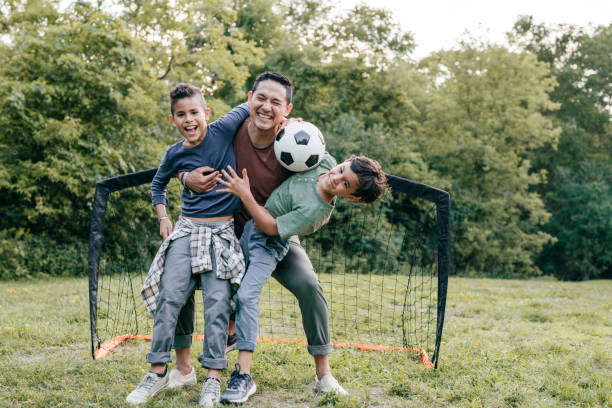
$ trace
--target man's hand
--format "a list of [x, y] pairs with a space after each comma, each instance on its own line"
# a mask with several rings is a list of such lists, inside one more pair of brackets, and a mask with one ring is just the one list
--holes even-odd
[[218, 192], [228, 192], [233, 194], [242, 199], [244, 199], [252, 195], [250, 189], [250, 185], [246, 169], [242, 169], [242, 178], [239, 177], [232, 167], [228, 165], [228, 172], [222, 169], [222, 173], [225, 179], [226, 180], [220, 179], [219, 182], [227, 188], [223, 189], [219, 189]]
[[172, 232], [172, 223], [169, 218], [167, 218], [160, 221], [160, 234], [164, 241]]
[[187, 174], [185, 182], [186, 186], [191, 190], [199, 194], [211, 191], [216, 187], [221, 178], [221, 174], [208, 166], [203, 166], [193, 170]]
[[283, 118], [283, 119], [280, 123], [276, 125], [275, 130], [275, 134], [277, 134], [281, 131], [287, 126], [291, 123], [297, 122], [301, 122], [304, 120], [301, 118], [292, 118], [286, 119], [288, 118]]

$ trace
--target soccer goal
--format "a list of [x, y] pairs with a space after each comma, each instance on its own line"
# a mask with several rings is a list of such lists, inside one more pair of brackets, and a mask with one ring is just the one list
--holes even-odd
[[[447, 192], [403, 178], [387, 175], [391, 189], [382, 200], [367, 206], [340, 199], [329, 223], [314, 234], [301, 239], [320, 280], [329, 308], [331, 337], [335, 347], [353, 347], [366, 350], [396, 350], [400, 352], [414, 352], [427, 367], [437, 366], [443, 329], [450, 258], [450, 198]], [[155, 252], [161, 241], [150, 201], [149, 185], [155, 174], [156, 168], [106, 179], [97, 183], [92, 210], [88, 259], [91, 347], [93, 358], [101, 358], [127, 339], [150, 339], [153, 321], [140, 296], [140, 290]], [[270, 279], [260, 297], [259, 335], [261, 341], [287, 341], [304, 342], [300, 310], [296, 299], [274, 279]], [[140, 239], [128, 248], [118, 248], [116, 237], [128, 230], [137, 233]], [[175, 205], [173, 220], [177, 220], [180, 184], [172, 181], [169, 193]], [[196, 296], [196, 333], [203, 333], [201, 296]], [[136, 208], [139, 215], [120, 211], [131, 200], [136, 200], [141, 204], [129, 206], [131, 212]]]

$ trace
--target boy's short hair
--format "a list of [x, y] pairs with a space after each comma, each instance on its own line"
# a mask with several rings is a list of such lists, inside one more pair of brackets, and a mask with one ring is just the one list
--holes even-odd
[[359, 199], [357, 201], [368, 204], [378, 199], [388, 187], [387, 178], [380, 165], [377, 161], [364, 156], [360, 156], [352, 155], [348, 160], [350, 163], [350, 169], [357, 175], [359, 182], [359, 188], [351, 195]]
[[285, 88], [287, 101], [287, 105], [291, 104], [292, 98], [292, 84], [288, 77], [278, 72], [267, 71], [258, 75], [256, 78], [251, 91], [254, 93], [256, 90], [260, 82], [267, 80], [271, 80], [276, 82], [280, 84]]
[[179, 83], [169, 92], [170, 99], [171, 114], [174, 115], [174, 107], [178, 100], [185, 98], [194, 97], [199, 97], [201, 100], [203, 108], [206, 109], [206, 105], [204, 97], [200, 89], [190, 84], [186, 83]]

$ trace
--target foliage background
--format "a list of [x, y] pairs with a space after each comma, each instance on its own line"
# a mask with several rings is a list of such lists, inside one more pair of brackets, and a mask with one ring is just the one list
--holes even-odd
[[[283, 1], [263, 0], [153, 1], [75, 2], [65, 9], [50, 0], [4, 0], [0, 5], [0, 211], [0, 279], [32, 277], [38, 274], [83, 275], [89, 219], [95, 183], [104, 178], [157, 166], [166, 145], [178, 139], [169, 122], [166, 92], [179, 80], [203, 86], [216, 118], [245, 99], [249, 86], [260, 71], [277, 70], [287, 74], [295, 84], [293, 115], [314, 122], [324, 131], [330, 152], [340, 159], [352, 153], [368, 154], [380, 160], [387, 172], [448, 190], [453, 200], [453, 273], [518, 278], [546, 273], [570, 280], [612, 277], [612, 201], [611, 182], [612, 24], [589, 31], [579, 27], [535, 25], [529, 16], [518, 20], [505, 47], [467, 38], [456, 50], [436, 52], [418, 62], [409, 57], [415, 44], [410, 33], [402, 31], [390, 12], [361, 5], [343, 14], [333, 13], [331, 2], [320, 0]], [[120, 222], [108, 233], [118, 256], [132, 256], [143, 236], [156, 228], [146, 189], [124, 192], [111, 210]]]

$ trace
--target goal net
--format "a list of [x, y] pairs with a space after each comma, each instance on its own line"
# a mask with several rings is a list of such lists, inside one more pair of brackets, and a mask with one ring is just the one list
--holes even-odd
[[[301, 242], [309, 256], [320, 280], [329, 307], [331, 340], [335, 346], [349, 346], [369, 350], [391, 349], [416, 352], [427, 366], [437, 366], [443, 327], [450, 260], [450, 199], [448, 193], [426, 185], [387, 174], [391, 189], [382, 200], [367, 206], [339, 199], [329, 223], [314, 234], [301, 238]], [[150, 169], [97, 182], [92, 211], [88, 260], [91, 345], [93, 358], [101, 358], [124, 340], [133, 338], [150, 339], [153, 321], [140, 296], [140, 290], [154, 255], [161, 242], [158, 225], [150, 204], [150, 183], [157, 169]], [[295, 297], [275, 280], [270, 278], [260, 297], [259, 335], [261, 340], [304, 341], [300, 310]], [[172, 181], [168, 194], [173, 206], [170, 210], [173, 221], [178, 217], [181, 185]], [[196, 333], [203, 334], [203, 318], [201, 296], [196, 296]], [[138, 241], [125, 244], [127, 236], [138, 236]]]

